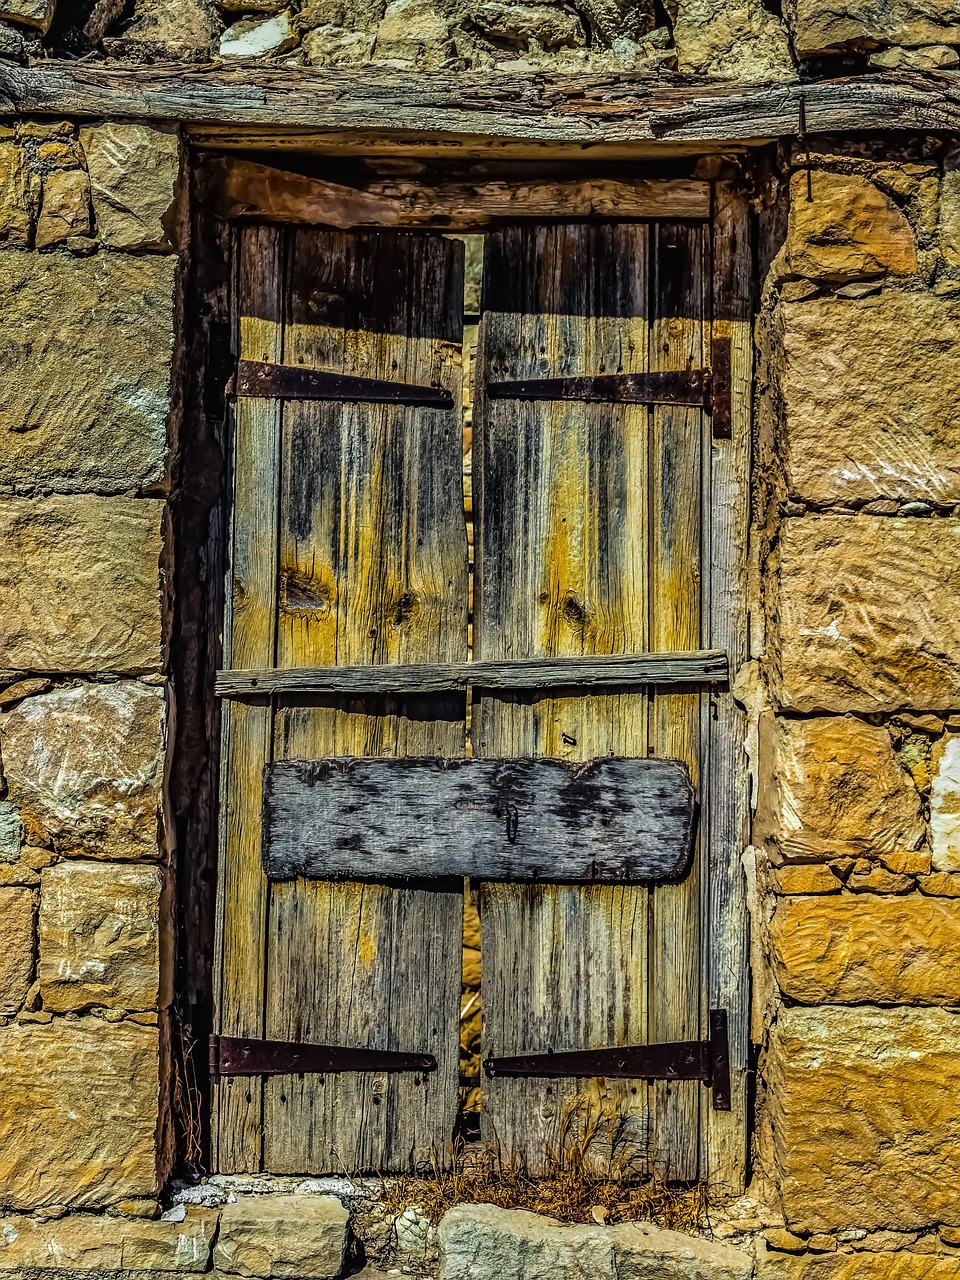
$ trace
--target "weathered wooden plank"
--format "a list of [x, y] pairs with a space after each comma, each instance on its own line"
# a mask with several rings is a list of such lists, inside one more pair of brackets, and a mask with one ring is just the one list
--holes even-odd
[[[707, 1128], [706, 1170], [712, 1187], [739, 1195], [745, 1184], [748, 1134], [747, 1093], [749, 1062], [749, 989], [742, 976], [748, 971], [748, 923], [741, 858], [748, 843], [750, 786], [744, 745], [745, 717], [728, 688], [714, 692], [709, 765], [705, 781], [703, 826], [709, 862], [709, 892], [704, 896], [705, 982], [708, 1007], [727, 1009], [731, 1078], [731, 1111], [710, 1111]], [[730, 439], [713, 440], [709, 506], [711, 525], [707, 566], [709, 618], [704, 638], [729, 646], [734, 672], [748, 657], [747, 570], [753, 345], [752, 339], [750, 218], [746, 198], [730, 183], [717, 183], [713, 231], [713, 335], [730, 343]]]
[[580, 690], [603, 686], [691, 684], [701, 682], [724, 682], [729, 678], [726, 654], [718, 649], [675, 653], [570, 656], [456, 663], [351, 666], [295, 669], [221, 670], [216, 676], [215, 693], [224, 698], [322, 694], [437, 693], [473, 688], [488, 690], [500, 689], [537, 690], [575, 686]]
[[[272, 886], [266, 983], [267, 1035], [273, 1039], [430, 1052], [439, 1068], [426, 1075], [355, 1074], [324, 1077], [275, 1077], [265, 1085], [264, 1163], [273, 1173], [405, 1169], [448, 1160], [457, 1107], [459, 998], [462, 943], [463, 881], [399, 889], [384, 883], [296, 881]], [[290, 401], [285, 407], [277, 655], [278, 666], [464, 661], [466, 657], [467, 548], [460, 495], [461, 427], [458, 413], [396, 405]], [[461, 243], [437, 237], [388, 232], [348, 233], [305, 231], [293, 233], [288, 258], [290, 309], [285, 335], [285, 359], [348, 374], [444, 386], [458, 406], [463, 287]], [[463, 755], [465, 734], [462, 699], [408, 697], [278, 707], [274, 757], [312, 758], [340, 755]]]
[[[479, 660], [617, 654], [647, 650], [647, 410], [646, 406], [489, 401], [480, 394], [475, 412], [476, 616], [474, 630]], [[647, 1042], [647, 889], [636, 886], [525, 886], [488, 883], [481, 888], [484, 1056]], [[647, 228], [643, 225], [569, 225], [499, 231], [487, 239], [478, 388], [491, 379], [647, 371]], [[647, 1088], [644, 1082], [495, 1079], [483, 1083], [481, 1135], [507, 1159], [519, 1158], [535, 1174], [564, 1159], [604, 1172], [643, 1172], [647, 1153]], [[474, 756], [543, 755], [576, 762], [605, 754], [647, 756], [646, 692], [595, 694], [572, 689], [550, 695], [484, 691], [474, 710]]]
[[[272, 711], [268, 705], [246, 706], [232, 706], [223, 720], [223, 776], [218, 894], [216, 1031], [227, 1036], [262, 1036], [264, 1028], [263, 977], [268, 886], [260, 861], [262, 770], [270, 754]], [[266, 664], [273, 661], [276, 631], [276, 560], [280, 459], [281, 407], [276, 401], [250, 399], [235, 408], [232, 447], [233, 487], [231, 556], [224, 652], [225, 662]], [[270, 228], [251, 228], [240, 235], [237, 271], [239, 353], [251, 358], [279, 360], [282, 356], [282, 233]], [[252, 1172], [260, 1169], [262, 1138], [262, 1082], [221, 1080], [212, 1084], [213, 1151], [221, 1172]]]
[[606, 758], [583, 764], [541, 759], [424, 759], [404, 758], [284, 761], [267, 767], [264, 780], [264, 868], [269, 878], [398, 878], [469, 877], [485, 880], [564, 882], [648, 882], [681, 873], [689, 856], [694, 814], [693, 792], [686, 767], [670, 760]]
[[807, 132], [855, 132], [865, 130], [928, 132], [960, 130], [960, 76], [956, 73], [885, 73], [811, 83], [758, 86], [662, 73], [585, 76], [483, 72], [426, 75], [374, 67], [347, 70], [280, 67], [136, 66], [49, 61], [35, 68], [0, 64], [0, 111], [6, 114], [30, 113], [166, 120], [197, 124], [197, 138], [208, 143], [217, 137], [217, 126], [247, 126], [237, 145], [253, 146], [252, 125], [264, 129], [261, 141], [284, 130], [296, 131], [289, 144], [303, 149], [312, 137], [353, 147], [439, 145], [449, 137], [463, 156], [465, 139], [557, 147], [589, 147], [592, 158], [639, 148], [665, 151], [672, 147], [766, 142], [797, 132], [801, 100], [804, 104]]
[[621, 181], [603, 178], [507, 181], [446, 181], [422, 183], [396, 177], [371, 179], [361, 185], [351, 185], [226, 156], [206, 156], [201, 161], [198, 178], [201, 200], [220, 217], [348, 228], [370, 226], [399, 227], [441, 227], [447, 231], [476, 230], [517, 218], [664, 217], [706, 219], [710, 214], [711, 195], [709, 182], [674, 179]]
[[[651, 645], [658, 647], [697, 647], [701, 642], [701, 558], [704, 413], [685, 406], [656, 406], [652, 412], [651, 463], [652, 504], [650, 562]], [[650, 972], [650, 1038], [654, 1041], [686, 1041], [701, 1037], [700, 853], [698, 848], [688, 873], [679, 882], [659, 886], [651, 893]], [[662, 221], [655, 226], [652, 248], [653, 274], [653, 316], [650, 333], [651, 366], [658, 369], [695, 368], [704, 362], [707, 280], [706, 238], [702, 228]], [[689, 1180], [699, 1175], [699, 1132], [702, 1091], [694, 1082], [656, 1082], [651, 1135], [654, 1168], [664, 1176]], [[651, 700], [650, 749], [653, 754], [685, 760], [697, 789], [701, 781], [701, 691], [655, 691]]]

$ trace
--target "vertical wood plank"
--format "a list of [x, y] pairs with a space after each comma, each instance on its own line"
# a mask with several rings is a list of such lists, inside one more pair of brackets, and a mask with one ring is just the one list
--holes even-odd
[[[268, 888], [261, 866], [261, 810], [262, 768], [270, 752], [271, 710], [267, 704], [231, 704], [223, 709], [223, 779], [218, 896], [218, 950], [219, 996], [215, 1017], [215, 1030], [228, 1036], [260, 1037], [264, 1030], [263, 975]], [[233, 442], [233, 511], [224, 660], [227, 666], [273, 665], [276, 639], [276, 550], [282, 407], [278, 401], [249, 398], [236, 403]], [[282, 306], [284, 232], [266, 227], [247, 229], [238, 236], [239, 256], [236, 281], [240, 357], [249, 360], [283, 361]], [[214, 1083], [212, 1111], [217, 1168], [223, 1172], [259, 1171], [262, 1145], [262, 1084], [258, 1078], [227, 1078]]]
[[[709, 852], [709, 892], [704, 897], [705, 937], [709, 939], [705, 982], [709, 1007], [727, 1009], [731, 1061], [732, 1111], [710, 1111], [707, 1132], [707, 1172], [713, 1186], [739, 1195], [745, 1185], [747, 1148], [747, 1092], [749, 1061], [749, 999], [748, 922], [741, 857], [749, 839], [749, 778], [744, 748], [745, 716], [727, 689], [715, 692], [708, 775], [705, 780], [706, 841]], [[712, 332], [714, 339], [730, 342], [731, 385], [730, 438], [712, 441], [710, 554], [707, 563], [710, 599], [708, 642], [728, 650], [732, 678], [748, 656], [747, 581], [752, 368], [751, 265], [749, 209], [744, 195], [723, 181], [715, 186]]]
[[[268, 1037], [435, 1053], [440, 1069], [427, 1075], [355, 1073], [270, 1079], [265, 1087], [265, 1164], [273, 1173], [402, 1169], [448, 1160], [457, 1107], [458, 1035], [463, 900], [462, 881], [424, 883], [418, 887], [300, 881], [272, 887], [266, 988]], [[278, 666], [465, 660], [466, 652], [467, 551], [461, 488], [460, 413], [400, 406], [290, 402], [284, 422]], [[289, 280], [290, 311], [285, 360], [340, 372], [448, 387], [458, 406], [462, 317], [462, 245], [436, 237], [301, 231], [295, 234]], [[316, 701], [279, 707], [274, 743], [278, 759], [377, 754], [463, 755], [465, 740], [463, 696]]]
[[[647, 230], [643, 225], [509, 228], [488, 237], [475, 421], [476, 651], [478, 659], [619, 652], [647, 648], [647, 411], [646, 407], [484, 401], [483, 380], [589, 373], [640, 372], [647, 370]], [[646, 1036], [647, 891], [636, 887], [513, 886], [486, 884], [481, 895], [484, 1055], [645, 1042]], [[593, 1170], [618, 1173], [643, 1172], [647, 1150], [647, 1086], [641, 1081], [498, 1079], [482, 1083], [482, 1135], [507, 1161], [520, 1157], [531, 1172], [544, 1172], [556, 1159], [582, 1159]], [[564, 696], [485, 694], [476, 707], [473, 754], [551, 756], [580, 760], [606, 754], [645, 755], [648, 747], [644, 691], [585, 696], [573, 690]]]
[[[651, 648], [665, 650], [699, 648], [701, 632], [701, 515], [703, 411], [693, 407], [655, 405], [652, 416], [651, 459]], [[651, 891], [650, 974], [650, 1042], [698, 1039], [702, 1031], [700, 908], [701, 856], [698, 840], [690, 870], [677, 883], [657, 886]], [[704, 233], [698, 225], [658, 222], [653, 239], [653, 314], [650, 333], [652, 370], [673, 370], [704, 366], [706, 271]], [[654, 1085], [652, 1156], [655, 1170], [669, 1178], [692, 1179], [698, 1177], [700, 1109], [705, 1103], [702, 1086], [696, 1082], [657, 1081]], [[695, 689], [685, 692], [654, 692], [651, 701], [650, 754], [684, 760], [698, 789], [701, 776], [701, 692]]]

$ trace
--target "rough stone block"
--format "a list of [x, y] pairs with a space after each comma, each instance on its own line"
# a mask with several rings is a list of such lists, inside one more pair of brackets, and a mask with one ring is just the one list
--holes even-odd
[[782, 303], [782, 365], [780, 379], [784, 410], [780, 440], [789, 495], [822, 505], [874, 499], [960, 501], [960, 334], [960, 303], [954, 298], [886, 290], [861, 299], [827, 297]]
[[805, 1004], [960, 1004], [960, 902], [912, 894], [907, 897], [829, 897], [780, 900], [769, 927], [772, 963], [777, 980], [785, 996]]
[[100, 1005], [140, 1011], [158, 1008], [160, 955], [159, 928], [161, 877], [158, 867], [107, 863], [68, 862], [43, 870], [41, 881], [38, 978], [44, 1008], [58, 1013]]
[[960, 43], [960, 17], [954, 0], [886, 0], [882, 3], [865, 5], [861, 0], [834, 0], [827, 6], [820, 0], [789, 0], [785, 7], [797, 56], [805, 59], [832, 52], [862, 49], [868, 50], [889, 45], [916, 46]]
[[46, 33], [50, 28], [55, 10], [55, 0], [0, 0], [0, 19], [22, 24]]
[[960, 704], [960, 520], [821, 515], [784, 520], [780, 540], [779, 618], [771, 624], [780, 658], [771, 671], [774, 696], [782, 707], [805, 711], [893, 711], [899, 708], [948, 709]]
[[832, 1231], [849, 1227], [909, 1231], [942, 1222], [960, 1223], [960, 1204], [955, 1191], [955, 1170], [960, 1159], [960, 1113], [955, 1102], [960, 1083], [960, 1015], [940, 1009], [892, 1009], [795, 1006], [781, 1009], [772, 1034], [764, 1068], [772, 1139], [772, 1167], [768, 1171], [779, 1186], [788, 1227], [796, 1231]]
[[38, 499], [12, 498], [0, 501], [0, 666], [54, 672], [152, 672], [161, 669], [162, 637], [159, 579], [164, 504], [160, 500], [57, 496]]
[[791, 1256], [769, 1250], [758, 1255], [757, 1280], [960, 1280], [960, 1258], [938, 1257], [905, 1251], [893, 1253], [834, 1253], [816, 1256]]
[[29, 888], [0, 888], [0, 977], [0, 1015], [8, 1015], [16, 1012], [22, 1006], [33, 980], [34, 960], [34, 909], [33, 894]]
[[35, 243], [38, 249], [50, 247], [73, 235], [89, 235], [91, 231], [89, 176], [83, 171], [78, 169], [55, 170], [44, 180], [42, 208], [37, 225]]
[[960, 267], [960, 169], [948, 169], [944, 174], [940, 187], [939, 228], [940, 246], [941, 253], [947, 265], [953, 268]]
[[99, 1275], [105, 1272], [201, 1273], [208, 1268], [218, 1216], [213, 1210], [190, 1206], [182, 1223], [82, 1214], [45, 1222], [19, 1215], [0, 1216], [0, 1273], [13, 1270], [19, 1274], [35, 1269], [64, 1271], [73, 1270]]
[[679, 71], [686, 73], [720, 76], [748, 82], [779, 83], [793, 81], [797, 77], [784, 24], [758, 0], [737, 0], [733, 3], [725, 3], [721, 0], [679, 0], [674, 26]]
[[134, 0], [130, 24], [126, 26], [122, 37], [109, 37], [104, 46], [113, 56], [130, 57], [138, 60], [146, 56], [173, 61], [205, 61], [214, 55], [223, 23], [212, 0]]
[[19, 859], [22, 840], [22, 824], [18, 810], [8, 799], [0, 800], [0, 863], [13, 863]]
[[29, 244], [32, 233], [36, 183], [29, 168], [25, 151], [13, 142], [1, 142], [0, 147], [0, 240], [12, 245], [25, 246]]
[[158, 816], [161, 797], [165, 734], [165, 709], [163, 689], [135, 681], [121, 681], [114, 684], [75, 686], [28, 699], [0, 718], [0, 741], [10, 796], [29, 822], [48, 833], [60, 853], [107, 859], [157, 858], [158, 854]]
[[791, 273], [815, 279], [839, 282], [885, 275], [911, 275], [917, 271], [916, 245], [909, 222], [893, 200], [863, 176], [813, 170], [795, 173], [791, 179], [788, 232], [786, 244], [787, 268]]
[[848, 715], [793, 720], [765, 713], [760, 720], [760, 781], [755, 837], [778, 851], [784, 859], [801, 861], [844, 856], [879, 856], [917, 848], [925, 838], [920, 796], [910, 776], [897, 760], [888, 731]]
[[109, 1024], [94, 1018], [70, 1021], [59, 1018], [47, 1023], [13, 1023], [0, 1029], [0, 1201], [17, 1211], [55, 1204], [84, 1207], [108, 1204], [124, 1198], [155, 1195], [159, 1190], [157, 1134], [161, 1087], [158, 1029], [127, 1022]]
[[241, 1197], [222, 1208], [220, 1229], [214, 1252], [214, 1267], [231, 1275], [281, 1280], [326, 1280], [340, 1275], [346, 1250], [349, 1213], [336, 1197], [328, 1195], [300, 1195], [269, 1194]]
[[161, 247], [168, 243], [164, 221], [174, 200], [180, 172], [180, 149], [178, 135], [138, 124], [110, 122], [81, 130], [80, 135], [90, 179], [97, 233], [101, 240], [112, 247], [137, 250]]
[[942, 872], [960, 872], [960, 735], [948, 734], [934, 744], [931, 763], [932, 777], [930, 800], [930, 822], [933, 869]]
[[[36, 485], [60, 491], [125, 491], [160, 483], [165, 477], [174, 328], [175, 259], [99, 254], [85, 258], [57, 254], [5, 256], [0, 301], [0, 364], [18, 374], [8, 379], [0, 405], [0, 485]], [[70, 171], [51, 174], [46, 183], [75, 183], [77, 175]], [[65, 232], [69, 219], [61, 206], [57, 225]]]
[[528, 1211], [508, 1210], [485, 1204], [460, 1204], [447, 1211], [440, 1223], [438, 1233], [442, 1255], [441, 1280], [556, 1280], [749, 1280], [753, 1270], [752, 1259], [733, 1247], [641, 1223], [624, 1223], [612, 1227], [565, 1223]]

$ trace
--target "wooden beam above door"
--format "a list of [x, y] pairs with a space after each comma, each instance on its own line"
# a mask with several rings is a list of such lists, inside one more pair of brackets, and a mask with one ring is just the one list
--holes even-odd
[[614, 217], [620, 219], [668, 217], [704, 220], [710, 216], [711, 194], [709, 182], [689, 179], [638, 179], [621, 181], [587, 177], [547, 180], [474, 179], [418, 181], [405, 176], [378, 176], [346, 183], [229, 156], [208, 154], [198, 165], [197, 188], [201, 201], [221, 218], [303, 225], [325, 225], [349, 229], [363, 227], [431, 227], [452, 232], [482, 230], [504, 222], [527, 219]]
[[350, 69], [202, 65], [117, 66], [52, 60], [38, 67], [0, 66], [0, 107], [4, 112], [168, 121], [188, 125], [192, 140], [207, 146], [342, 150], [469, 155], [496, 150], [499, 155], [580, 154], [588, 157], [663, 155], [760, 144], [798, 132], [803, 104], [807, 133], [877, 130], [933, 132], [960, 130], [960, 72], [884, 73], [808, 83], [761, 86], [675, 75], [629, 74], [592, 76], [404, 72], [373, 66]]

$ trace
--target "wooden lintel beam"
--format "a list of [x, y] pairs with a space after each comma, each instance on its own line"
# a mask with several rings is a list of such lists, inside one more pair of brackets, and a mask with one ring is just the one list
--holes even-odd
[[586, 217], [708, 219], [712, 208], [710, 183], [687, 179], [638, 179], [620, 181], [604, 178], [537, 180], [449, 180], [418, 182], [396, 177], [380, 177], [351, 185], [230, 156], [206, 155], [198, 166], [197, 189], [202, 202], [220, 218], [341, 227], [438, 227], [448, 231], [474, 230], [521, 218]]
[[0, 112], [148, 119], [184, 123], [209, 143], [219, 129], [261, 130], [264, 142], [292, 130], [305, 142], [367, 133], [402, 147], [427, 138], [588, 149], [594, 154], [640, 148], [760, 143], [797, 132], [803, 100], [807, 132], [841, 133], [873, 130], [960, 131], [960, 72], [890, 72], [811, 83], [757, 86], [676, 75], [631, 74], [590, 76], [402, 72], [373, 66], [350, 70], [331, 69], [165, 65], [140, 66], [52, 61], [32, 68], [0, 64]]
[[537, 690], [570, 686], [586, 689], [599, 686], [692, 684], [728, 680], [728, 662], [724, 651], [709, 650], [688, 652], [529, 659], [460, 663], [436, 663], [218, 671], [214, 688], [220, 697], [236, 698], [283, 695], [430, 693], [452, 692], [476, 685], [485, 689]]

